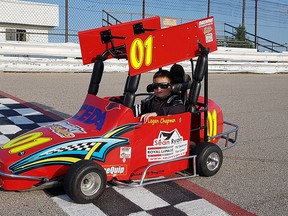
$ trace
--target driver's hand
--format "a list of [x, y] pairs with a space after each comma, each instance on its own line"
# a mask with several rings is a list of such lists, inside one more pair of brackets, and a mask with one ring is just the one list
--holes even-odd
[[150, 117], [154, 117], [157, 116], [157, 113], [155, 112], [151, 113], [148, 113], [141, 115], [140, 120], [141, 121], [145, 123], [147, 122]]

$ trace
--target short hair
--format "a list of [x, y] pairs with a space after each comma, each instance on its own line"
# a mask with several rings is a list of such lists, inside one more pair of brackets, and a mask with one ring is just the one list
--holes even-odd
[[173, 80], [172, 79], [171, 73], [167, 70], [163, 70], [161, 69], [154, 74], [153, 79], [160, 77], [167, 77], [170, 81], [171, 84]]

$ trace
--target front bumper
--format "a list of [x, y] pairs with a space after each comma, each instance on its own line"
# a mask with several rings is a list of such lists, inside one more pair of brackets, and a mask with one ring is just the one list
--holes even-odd
[[215, 136], [209, 136], [208, 139], [211, 140], [218, 138], [224, 139], [224, 146], [221, 147], [222, 150], [226, 150], [227, 149], [235, 146], [238, 142], [237, 137], [238, 139], [238, 134], [239, 126], [235, 124], [224, 121], [224, 126], [232, 127], [231, 128], [231, 129], [224, 132]]

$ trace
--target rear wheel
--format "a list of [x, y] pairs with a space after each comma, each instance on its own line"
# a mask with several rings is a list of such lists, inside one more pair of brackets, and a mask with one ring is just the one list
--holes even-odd
[[196, 167], [197, 173], [201, 176], [205, 176], [207, 177], [215, 175], [219, 170], [221, 167], [223, 160], [223, 155], [222, 151], [218, 145], [207, 142], [202, 142], [204, 143], [200, 143], [193, 149], [192, 154], [197, 155], [196, 162]]
[[73, 164], [66, 174], [64, 180], [64, 187], [65, 191], [70, 198], [77, 203], [81, 203], [82, 204], [86, 203], [90, 203], [94, 201], [100, 197], [104, 191], [106, 187], [107, 182], [107, 178], [106, 173], [103, 167], [98, 164], [91, 161], [86, 160], [82, 160], [74, 164]]

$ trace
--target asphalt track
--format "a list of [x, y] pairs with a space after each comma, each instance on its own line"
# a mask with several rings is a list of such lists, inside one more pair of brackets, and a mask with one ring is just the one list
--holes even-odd
[[[221, 203], [223, 198], [232, 202], [244, 209], [257, 215], [287, 215], [288, 210], [287, 157], [288, 149], [287, 145], [288, 111], [288, 74], [263, 75], [249, 74], [211, 74], [209, 78], [209, 97], [215, 100], [222, 107], [225, 120], [238, 124], [241, 128], [239, 134], [239, 144], [234, 148], [224, 152], [224, 162], [220, 171], [214, 177], [206, 178], [195, 178], [191, 180], [194, 190], [199, 189], [202, 197]], [[86, 94], [90, 78], [90, 74], [49, 73], [45, 74], [34, 73], [0, 73], [0, 90], [33, 104], [43, 109], [65, 118], [70, 116], [77, 112], [83, 101]], [[6, 192], [0, 191], [0, 198], [1, 202], [0, 207], [1, 215], [28, 215], [36, 215], [40, 213], [44, 215], [60, 215], [64, 213], [55, 205], [51, 199], [47, 199], [43, 191], [38, 191], [23, 193]], [[99, 95], [117, 95], [123, 93], [123, 84], [127, 75], [123, 73], [108, 73], [103, 75]], [[140, 91], [151, 81], [152, 74], [142, 75]]]

